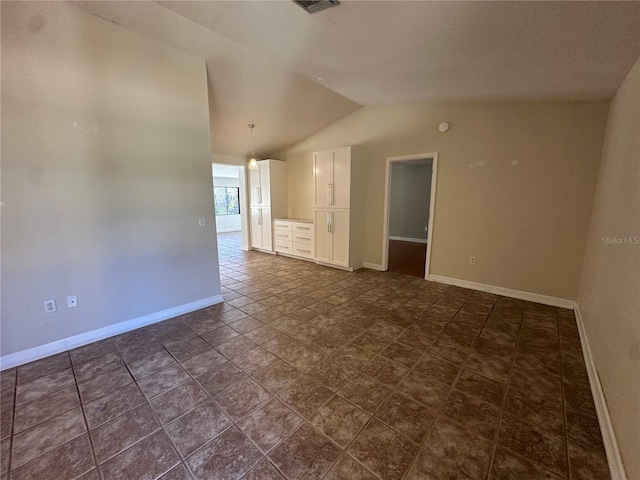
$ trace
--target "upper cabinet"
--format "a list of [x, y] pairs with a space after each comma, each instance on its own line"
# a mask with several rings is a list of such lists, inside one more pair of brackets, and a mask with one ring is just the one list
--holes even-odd
[[317, 208], [351, 208], [351, 171], [352, 157], [356, 150], [353, 146], [318, 152], [314, 152], [314, 206]]
[[[277, 160], [263, 160], [258, 162], [258, 168], [249, 170], [250, 192], [250, 205], [271, 206], [271, 176], [277, 176], [280, 165], [285, 163]], [[286, 188], [286, 169], [285, 171], [284, 187]], [[278, 178], [274, 179], [279, 183]], [[281, 185], [276, 186], [281, 188]]]
[[249, 169], [249, 179], [250, 205], [257, 207], [271, 207], [273, 216], [276, 217], [287, 217], [287, 189], [286, 162], [272, 159], [262, 160], [257, 162], [259, 168], [253, 169]]

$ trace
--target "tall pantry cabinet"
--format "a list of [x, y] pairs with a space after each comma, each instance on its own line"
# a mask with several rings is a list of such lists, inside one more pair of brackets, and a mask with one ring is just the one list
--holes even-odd
[[286, 162], [278, 160], [268, 159], [257, 162], [258, 168], [249, 170], [250, 214], [250, 243], [252, 248], [270, 252], [273, 251], [272, 234], [272, 218], [287, 218], [287, 191]]
[[343, 268], [352, 271], [363, 267], [364, 196], [365, 190], [364, 182], [364, 153], [362, 149], [352, 146], [313, 153], [314, 198], [315, 246], [315, 259], [317, 263]]

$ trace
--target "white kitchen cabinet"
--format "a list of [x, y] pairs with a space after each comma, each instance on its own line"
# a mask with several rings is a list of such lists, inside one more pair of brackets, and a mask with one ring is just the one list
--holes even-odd
[[363, 253], [364, 199], [365, 188], [364, 183], [364, 152], [358, 147], [346, 147], [313, 153], [315, 236], [315, 261], [319, 263], [355, 271], [363, 266]]
[[317, 262], [326, 263], [345, 268], [351, 268], [350, 255], [350, 213], [348, 209], [343, 209], [325, 210], [317, 209], [315, 213], [316, 235], [316, 254], [315, 258]]
[[273, 251], [271, 217], [287, 217], [287, 190], [286, 163], [280, 160], [268, 159], [257, 162], [258, 168], [249, 170], [249, 189], [251, 216], [250, 229], [251, 247], [267, 251]]
[[273, 226], [274, 250], [278, 253], [313, 260], [314, 256], [314, 225], [312, 221], [298, 221], [286, 219], [274, 219]]
[[314, 204], [316, 208], [350, 208], [351, 188], [351, 164], [354, 151], [354, 147], [346, 147], [342, 148], [314, 153], [314, 193], [315, 197]]
[[323, 263], [332, 263], [332, 247], [333, 239], [330, 230], [330, 211], [315, 209], [315, 261]]
[[[271, 177], [279, 177], [277, 170], [283, 169], [284, 162], [276, 160], [263, 160], [258, 162], [258, 168], [249, 170], [250, 192], [250, 202], [252, 205], [271, 206]], [[284, 188], [286, 193], [286, 170], [285, 173], [284, 182], [280, 182], [280, 178], [275, 178], [278, 188]], [[283, 185], [278, 184], [283, 183]]]
[[309, 244], [297, 242], [292, 242], [292, 255], [303, 258], [313, 260], [314, 256], [314, 248], [313, 244]]
[[251, 233], [251, 247], [263, 250], [272, 251], [271, 209], [267, 207], [250, 207], [251, 215], [250, 213], [251, 219], [250, 223]]

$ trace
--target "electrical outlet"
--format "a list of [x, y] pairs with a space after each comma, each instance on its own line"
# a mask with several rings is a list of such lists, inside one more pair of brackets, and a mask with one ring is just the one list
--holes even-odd
[[469, 261], [469, 262], [471, 265], [475, 265], [476, 263], [476, 257], [474, 256], [470, 256]]
[[67, 299], [67, 308], [75, 308], [79, 305], [78, 304], [77, 296], [73, 295], [74, 296], [68, 296]]
[[50, 300], [44, 301], [44, 305], [45, 313], [52, 313], [57, 311], [55, 301], [54, 299]]
[[199, 227], [203, 227], [206, 226], [206, 218], [204, 217], [198, 217], [199, 225]]

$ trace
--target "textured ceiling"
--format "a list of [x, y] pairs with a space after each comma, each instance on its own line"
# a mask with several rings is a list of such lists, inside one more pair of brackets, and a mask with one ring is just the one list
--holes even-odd
[[256, 156], [262, 158], [309, 135], [357, 109], [360, 105], [305, 77], [270, 60], [258, 52], [252, 51], [153, 2], [88, 1], [84, 2], [71, 2], [74, 6], [148, 37], [205, 59], [208, 72], [212, 152], [247, 157], [252, 153], [248, 124], [254, 122], [253, 145]]
[[594, 99], [611, 98], [640, 54], [640, 2], [534, 2], [374, 1], [345, 1], [339, 6], [311, 15], [289, 1], [160, 2], [166, 7], [220, 34], [310, 78], [323, 77], [325, 86], [363, 105], [394, 104], [446, 100], [491, 99]]
[[364, 1], [344, 0], [339, 6], [310, 15], [289, 0], [249, 1], [124, 2], [73, 2], [83, 8], [153, 38], [207, 58], [211, 97], [212, 150], [221, 153], [247, 155], [248, 123], [256, 123], [255, 136], [256, 153], [264, 154], [296, 141], [364, 105], [383, 105], [443, 101], [513, 99], [610, 99], [640, 54], [640, 2], [542, 2]]

